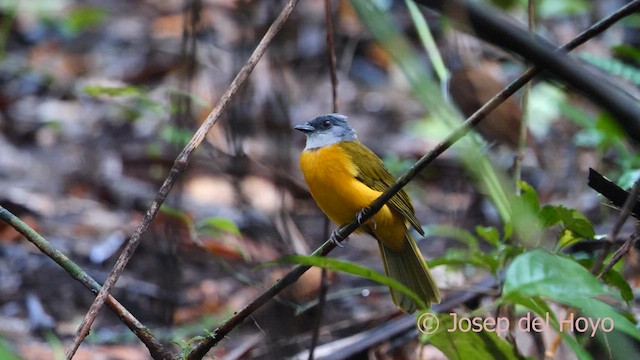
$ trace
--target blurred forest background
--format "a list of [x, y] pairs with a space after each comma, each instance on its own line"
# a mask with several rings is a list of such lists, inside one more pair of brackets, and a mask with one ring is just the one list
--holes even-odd
[[[219, 0], [110, 1], [48, 0], [0, 0], [0, 205], [17, 215], [102, 284], [123, 246], [140, 221], [178, 154], [222, 95], [284, 5], [283, 1]], [[537, 77], [529, 91], [526, 104], [529, 131], [520, 164], [513, 166], [519, 143], [522, 92], [507, 102], [478, 129], [481, 134], [446, 152], [406, 187], [428, 236], [418, 242], [446, 299], [437, 312], [496, 317], [504, 309], [515, 319], [541, 299], [537, 312], [552, 311], [562, 320], [572, 308], [605, 316], [620, 314], [632, 325], [639, 314], [635, 296], [640, 278], [639, 256], [633, 247], [600, 283], [588, 272], [619, 212], [603, 205], [604, 200], [586, 185], [590, 166], [627, 188], [640, 176], [635, 146], [611, 117], [570, 88], [546, 77]], [[308, 193], [297, 164], [305, 139], [291, 127], [333, 110], [324, 0], [301, 1], [249, 78], [190, 161], [115, 288], [112, 294], [161, 340], [178, 352], [214, 329], [287, 272], [289, 265], [263, 265], [289, 254], [308, 254], [328, 238], [323, 216]], [[339, 111], [348, 116], [361, 141], [379, 155], [394, 175], [400, 176], [420, 157], [432, 149], [458, 124], [526, 69], [526, 61], [457, 30], [438, 14], [422, 8], [421, 16], [405, 1], [377, 0], [364, 7], [360, 1], [332, 1], [338, 87]], [[419, 338], [413, 317], [397, 313], [385, 285], [339, 272], [328, 271], [326, 299], [321, 301], [321, 269], [314, 268], [228, 335], [209, 355], [223, 359], [305, 358], [317, 332], [317, 358], [430, 359], [452, 358], [442, 338]], [[0, 226], [0, 358], [59, 359], [95, 296], [4, 222]], [[572, 52], [575, 62], [602, 74], [636, 97], [640, 80], [640, 17], [631, 16]], [[536, 2], [536, 32], [558, 46], [627, 3], [621, 0], [541, 0]], [[108, 310], [103, 310], [74, 359], [149, 359], [148, 349]], [[632, 327], [610, 338], [569, 335], [554, 352], [555, 359], [629, 357], [639, 349]], [[552, 331], [539, 334], [521, 332], [508, 339], [490, 337], [502, 359], [519, 354], [543, 359], [557, 335]], [[538, 262], [559, 273], [539, 275], [552, 284], [536, 293], [512, 290], [526, 281], [506, 276], [510, 291], [495, 284], [510, 263]], [[330, 256], [384, 272], [374, 240], [356, 234]], [[542, 215], [542, 222], [524, 215], [519, 228], [500, 201], [500, 194], [516, 192], [514, 177], [522, 179], [527, 214]], [[483, 5], [492, 6], [527, 28], [526, 0], [485, 0]], [[410, 46], [407, 54], [394, 53], [377, 35], [389, 30]], [[550, 289], [554, 285], [573, 298], [609, 296], [607, 312], [599, 313], [604, 303], [596, 299], [582, 307]], [[447, 338], [483, 355], [487, 339]], [[424, 77], [425, 89], [408, 80], [404, 58]], [[630, 220], [613, 242], [612, 253], [635, 232]], [[442, 120], [439, 102], [443, 108], [456, 104], [461, 114]], [[523, 226], [535, 228], [535, 234], [519, 234]], [[424, 101], [421, 90], [429, 91], [431, 103]], [[432, 65], [440, 56], [445, 66]]]

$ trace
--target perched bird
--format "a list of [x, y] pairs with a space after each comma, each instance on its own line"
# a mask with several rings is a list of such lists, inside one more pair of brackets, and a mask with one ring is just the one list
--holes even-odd
[[[358, 141], [355, 131], [349, 124], [346, 116], [339, 114], [329, 114], [319, 116], [303, 124], [298, 125], [294, 128], [306, 134], [306, 146], [300, 157], [300, 166], [313, 198], [322, 211], [335, 223], [340, 226], [352, 221], [360, 210], [367, 207], [389, 187], [394, 183], [394, 178], [384, 166], [380, 158]], [[424, 235], [419, 223], [415, 216], [411, 200], [402, 189], [377, 213], [370, 219], [360, 226], [357, 232], [364, 232], [377, 239], [387, 276], [405, 285], [419, 296], [429, 307], [432, 302], [440, 303], [439, 290], [420, 252], [407, 227], [407, 223]], [[391, 288], [393, 302], [404, 312], [414, 312], [418, 306], [412, 298]]]

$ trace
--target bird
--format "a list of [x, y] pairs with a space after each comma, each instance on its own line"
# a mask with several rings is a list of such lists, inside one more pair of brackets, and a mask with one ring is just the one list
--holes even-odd
[[[318, 116], [307, 122], [293, 128], [306, 134], [306, 144], [299, 161], [302, 173], [313, 198], [321, 210], [338, 226], [343, 226], [353, 220], [361, 209], [369, 207], [371, 203], [393, 184], [395, 180], [378, 156], [358, 140], [355, 131], [347, 121], [347, 116], [337, 113]], [[356, 232], [366, 233], [377, 240], [387, 276], [403, 284], [421, 298], [427, 306], [440, 302], [440, 293], [435, 281], [422, 255], [409, 231], [408, 224], [423, 236], [424, 233], [416, 216], [411, 200], [404, 190], [400, 190], [395, 196], [374, 215], [360, 226]], [[407, 313], [413, 313], [420, 306], [411, 297], [393, 288], [390, 288], [392, 300], [399, 309]]]

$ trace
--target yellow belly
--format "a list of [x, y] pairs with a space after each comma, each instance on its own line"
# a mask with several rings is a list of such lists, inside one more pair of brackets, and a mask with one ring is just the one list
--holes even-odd
[[[370, 205], [382, 193], [368, 187], [357, 179], [358, 171], [349, 156], [338, 143], [337, 144], [303, 152], [300, 159], [300, 166], [311, 193], [318, 206], [334, 223], [341, 226], [353, 220], [358, 211]], [[407, 230], [403, 217], [385, 205], [373, 218], [363, 225], [359, 231], [366, 231], [372, 233], [381, 241], [396, 251], [402, 250], [406, 243], [404, 235]]]

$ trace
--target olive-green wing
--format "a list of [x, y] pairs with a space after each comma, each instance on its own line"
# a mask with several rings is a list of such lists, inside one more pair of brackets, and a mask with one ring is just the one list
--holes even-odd
[[[394, 178], [385, 167], [381, 159], [358, 141], [349, 141], [339, 144], [344, 147], [348, 154], [359, 154], [351, 157], [358, 170], [357, 180], [377, 191], [384, 192], [395, 182]], [[410, 198], [404, 190], [400, 190], [387, 204], [394, 210], [403, 215], [411, 225], [422, 235], [424, 234], [419, 222], [415, 216], [414, 210]]]

